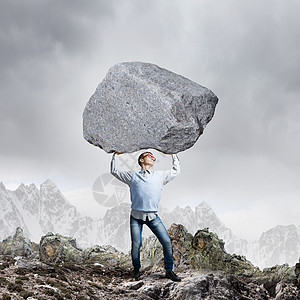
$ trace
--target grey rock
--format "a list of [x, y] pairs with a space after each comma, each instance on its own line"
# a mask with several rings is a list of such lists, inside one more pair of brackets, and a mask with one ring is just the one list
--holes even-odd
[[268, 290], [269, 294], [273, 297], [275, 297], [279, 292], [280, 290], [280, 294], [284, 294], [283, 291], [284, 290], [283, 285], [277, 285], [280, 283], [284, 284], [285, 283], [290, 282], [297, 283], [295, 272], [295, 266], [291, 267], [290, 268], [288, 264], [285, 264], [281, 265], [277, 265], [269, 268], [265, 268], [260, 276], [257, 277], [257, 281], [262, 284], [263, 284], [264, 288]]
[[186, 299], [184, 300], [209, 299], [229, 299], [233, 300], [248, 299], [269, 299], [267, 291], [262, 287], [255, 285], [251, 283], [247, 284], [240, 279], [229, 275], [225, 276], [220, 274], [214, 274], [204, 275], [200, 274], [193, 277], [187, 278], [180, 283], [174, 286], [170, 293], [169, 299], [179, 300]]
[[48, 265], [41, 262], [37, 259], [25, 259], [17, 256], [15, 266], [19, 267], [17, 268], [28, 269], [43, 269], [54, 270], [54, 268]]
[[123, 285], [124, 288], [127, 288], [132, 290], [136, 290], [140, 289], [143, 285], [144, 284], [143, 281], [140, 281], [136, 282], [128, 282], [124, 284]]
[[131, 153], [143, 149], [151, 148], [167, 153], [177, 153], [193, 146], [213, 116], [218, 99], [212, 91], [184, 77], [153, 64], [140, 62], [125, 62], [112, 66], [103, 80], [98, 86], [95, 92], [91, 97], [86, 106], [83, 115], [83, 134], [85, 139], [92, 144], [101, 148], [108, 153], [117, 152]]
[[[248, 277], [261, 275], [259, 269], [252, 265], [250, 261], [247, 261], [245, 257], [239, 255], [226, 253], [224, 249], [224, 243], [215, 233], [209, 232], [207, 228], [202, 230], [198, 230], [194, 236], [187, 232], [186, 228], [180, 224], [172, 224], [168, 231], [172, 243], [174, 264], [175, 269], [179, 271], [184, 271], [188, 269], [201, 270], [221, 270], [233, 274]], [[141, 250], [141, 256], [142, 266], [145, 267], [152, 266], [152, 269], [157, 270], [163, 270], [163, 259], [162, 248], [159, 242], [155, 237], [152, 236], [147, 239], [144, 239]]]
[[51, 263], [70, 262], [77, 262], [81, 261], [81, 250], [77, 247], [75, 238], [65, 237], [59, 234], [54, 234], [50, 232], [48, 234], [42, 237], [40, 243], [39, 256], [42, 262], [47, 262]]
[[140, 255], [141, 257], [142, 267], [145, 268], [152, 268], [152, 270], [158, 270], [162, 271], [164, 268], [163, 255], [163, 251], [162, 246], [158, 240], [153, 234], [152, 236], [151, 236], [147, 238], [143, 238], [142, 243]]
[[34, 258], [34, 257], [38, 257], [38, 245], [30, 241], [28, 238], [24, 237], [24, 233], [22, 228], [18, 227], [13, 237], [11, 236], [5, 239], [1, 242], [0, 243], [0, 255], [18, 256]]
[[108, 245], [101, 246], [97, 245], [83, 250], [78, 247], [75, 239], [70, 237], [66, 237], [59, 234], [54, 234], [50, 232], [41, 238], [39, 252], [39, 257], [42, 262], [51, 263], [81, 263], [101, 265], [105, 265], [129, 267], [131, 265], [131, 261], [129, 255], [125, 255], [124, 253], [119, 251], [113, 247]]
[[295, 268], [295, 274], [298, 279], [300, 276], [300, 263], [296, 263]]
[[276, 293], [275, 299], [278, 300], [299, 300], [300, 298], [300, 292], [299, 287], [298, 287], [294, 285], [288, 284], [284, 282], [281, 282], [276, 285], [275, 293]]
[[[96, 246], [79, 252], [74, 239], [50, 233], [41, 241], [41, 248], [48, 253], [50, 264], [45, 264], [33, 258], [25, 258], [17, 257], [13, 259], [5, 255], [0, 255], [0, 267], [1, 271], [0, 294], [8, 293], [7, 285], [20, 286], [38, 299], [45, 299], [45, 293], [57, 293], [56, 298], [71, 299], [85, 299], [87, 295], [95, 295], [95, 299], [113, 300], [128, 299], [142, 300], [161, 299], [185, 300], [204, 299], [216, 299], [233, 300], [250, 299], [261, 300], [274, 299], [281, 300], [285, 299], [296, 300], [300, 299], [300, 291], [296, 280], [298, 265], [291, 268], [287, 265], [276, 266], [264, 269], [264, 271], [252, 272], [252, 276], [247, 276], [242, 272], [236, 272], [237, 267], [242, 270], [246, 269], [252, 271], [251, 265], [247, 263], [246, 259], [235, 255], [229, 256], [224, 252], [223, 242], [214, 234], [207, 229], [200, 230], [193, 236], [181, 225], [173, 224], [169, 230], [175, 256], [174, 259], [176, 272], [183, 280], [177, 283], [165, 278], [163, 265], [159, 271], [154, 259], [161, 263], [161, 249], [156, 249], [158, 244], [152, 237], [143, 242], [153, 244], [146, 246], [147, 251], [153, 251], [152, 264], [148, 269], [142, 268], [142, 275], [138, 283], [131, 278], [131, 259], [110, 246]], [[201, 268], [201, 260], [205, 260], [210, 257], [213, 263], [211, 268]], [[216, 256], [220, 266], [220, 270], [211, 270], [215, 263], [212, 256]], [[193, 265], [192, 260], [196, 256], [200, 257], [199, 265]], [[187, 262], [189, 267], [185, 268], [180, 267], [183, 262]], [[232, 267], [224, 269], [224, 261]], [[78, 261], [72, 260], [75, 256], [80, 257]], [[103, 261], [102, 265], [95, 261]], [[17, 295], [12, 292], [11, 296]]]
[[295, 267], [295, 274], [298, 288], [300, 288], [300, 263], [297, 263]]
[[112, 265], [116, 266], [116, 265], [125, 267], [130, 267], [131, 265], [131, 258], [127, 255], [122, 252], [119, 251], [113, 247], [108, 245], [98, 246], [100, 245], [96, 245], [94, 246], [83, 250], [82, 255], [82, 261], [85, 263], [97, 263], [101, 265]]

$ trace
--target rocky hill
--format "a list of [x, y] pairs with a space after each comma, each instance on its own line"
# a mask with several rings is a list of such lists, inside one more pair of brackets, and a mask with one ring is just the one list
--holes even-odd
[[[23, 228], [25, 236], [36, 242], [49, 231], [75, 237], [80, 247], [88, 247], [95, 244], [108, 244], [126, 253], [130, 250], [129, 216], [130, 210], [130, 204], [124, 203], [108, 210], [102, 219], [95, 220], [91, 218], [82, 216], [67, 200], [51, 180], [42, 183], [39, 189], [33, 184], [27, 186], [22, 184], [14, 191], [7, 190], [4, 185], [0, 182], [0, 240], [12, 234], [18, 226]], [[234, 234], [218, 217], [211, 207], [203, 201], [194, 210], [187, 206], [183, 208], [177, 206], [171, 211], [161, 207], [160, 216], [163, 220], [166, 227], [170, 227], [172, 223], [179, 223], [184, 225], [190, 233], [195, 234], [198, 229], [208, 228], [225, 241], [225, 248], [228, 253], [237, 253], [245, 256], [260, 268], [285, 263], [292, 265], [297, 261], [300, 251], [300, 226], [291, 225], [287, 226], [278, 226], [263, 233], [257, 242], [251, 243], [243, 239], [236, 238]], [[149, 237], [151, 232], [145, 228], [144, 236]]]
[[134, 281], [131, 277], [131, 261], [129, 255], [123, 253], [110, 246], [96, 246], [84, 249], [77, 248], [76, 239], [58, 234], [49, 233], [42, 238], [39, 244], [32, 243], [29, 239], [25, 238], [22, 229], [18, 228], [15, 234], [2, 241], [0, 245], [0, 293], [3, 299], [26, 299], [30, 300], [63, 299], [105, 299], [109, 300], [120, 299], [144, 300], [151, 299], [172, 299], [176, 300], [213, 299], [247, 300], [284, 299], [295, 300], [300, 298], [300, 264], [290, 268], [286, 265], [278, 266], [261, 271], [241, 256], [228, 254], [224, 249], [224, 242], [214, 233], [204, 230], [198, 230], [195, 235], [189, 234], [185, 227], [179, 224], [173, 224], [168, 230], [173, 246], [175, 271], [182, 279], [181, 283], [176, 283], [164, 277], [162, 252], [156, 239], [152, 237], [143, 240], [143, 247], [141, 252], [142, 264], [142, 275], [139, 281]]

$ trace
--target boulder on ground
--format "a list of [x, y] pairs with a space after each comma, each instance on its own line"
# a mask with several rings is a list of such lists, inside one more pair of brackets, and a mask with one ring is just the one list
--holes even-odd
[[124, 266], [130, 267], [131, 265], [131, 258], [127, 255], [122, 252], [119, 251], [115, 248], [109, 245], [104, 245], [102, 246], [96, 245], [94, 246], [83, 250], [82, 255], [82, 261], [85, 263], [90, 263], [88, 264], [94, 263], [106, 266], [108, 265], [115, 266], [121, 266], [126, 267]]
[[148, 148], [156, 149], [165, 153], [177, 153], [193, 146], [213, 116], [218, 99], [212, 91], [184, 77], [153, 64], [140, 62], [125, 62], [112, 66], [103, 80], [98, 86], [95, 92], [91, 97], [86, 106], [83, 115], [83, 130], [84, 138], [90, 143], [103, 149], [108, 153], [117, 152], [129, 153]]
[[51, 263], [67, 263], [90, 264], [99, 264], [107, 266], [127, 266], [131, 265], [129, 256], [111, 246], [107, 245], [102, 246], [96, 245], [92, 247], [83, 250], [79, 248], [76, 243], [76, 239], [49, 232], [49, 233], [41, 238], [40, 244], [40, 248], [39, 257], [42, 262]]
[[39, 256], [41, 261], [50, 263], [71, 262], [81, 262], [81, 250], [77, 247], [75, 238], [65, 237], [59, 234], [54, 234], [50, 232], [42, 237], [40, 243]]
[[[172, 243], [174, 263], [175, 269], [182, 271], [188, 269], [201, 270], [199, 269], [214, 270], [220, 270], [237, 275], [252, 276], [259, 273], [259, 269], [251, 264], [245, 257], [239, 255], [226, 253], [224, 249], [224, 242], [214, 233], [209, 231], [207, 228], [198, 230], [194, 236], [187, 232], [186, 228], [180, 224], [172, 224], [168, 231]], [[163, 259], [162, 248], [156, 237], [152, 236], [147, 239], [143, 240], [143, 244], [141, 250], [141, 257], [143, 267], [153, 266], [157, 269], [163, 269]]]
[[1, 243], [0, 241], [0, 255], [17, 256], [28, 257], [33, 258], [38, 256], [38, 247], [39, 247], [36, 243], [32, 242], [27, 238], [24, 235], [23, 229], [19, 227], [18, 227], [15, 232], [14, 236], [10, 236], [2, 241]]

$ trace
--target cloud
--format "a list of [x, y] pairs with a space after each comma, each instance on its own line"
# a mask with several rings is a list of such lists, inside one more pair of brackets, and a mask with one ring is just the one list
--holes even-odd
[[[113, 13], [111, 6], [105, 1], [91, 1], [91, 5], [78, 1], [72, 1], [72, 5], [59, 1], [27, 1], [16, 4], [10, 1], [2, 1], [0, 13], [1, 31], [0, 37], [1, 49], [1, 69], [0, 136], [2, 141], [1, 154], [1, 160], [9, 160], [11, 165], [22, 157], [23, 161], [15, 168], [15, 172], [23, 173], [28, 162], [32, 162], [32, 169], [41, 169], [40, 173], [44, 173], [45, 169], [55, 170], [60, 168], [60, 172], [65, 168], [62, 164], [72, 165], [80, 150], [78, 143], [82, 138], [81, 130], [81, 115], [86, 99], [89, 95], [87, 74], [82, 74], [81, 70], [89, 63], [89, 55], [95, 51], [100, 54], [102, 39], [101, 28], [103, 24], [108, 25]], [[87, 72], [94, 66], [87, 66]]]
[[[223, 222], [230, 228], [233, 229], [233, 233], [239, 238], [245, 239], [249, 241], [258, 241], [262, 233], [278, 225], [283, 225], [285, 226], [293, 224], [299, 224], [298, 220], [299, 212], [297, 208], [298, 204], [297, 205], [298, 200], [294, 198], [287, 210], [286, 203], [278, 200], [275, 196], [273, 199], [266, 199], [262, 198], [259, 203], [253, 203], [246, 209], [241, 208], [233, 209], [224, 213], [219, 213], [218, 215]], [[290, 200], [292, 195], [287, 195]]]
[[79, 189], [76, 189], [64, 192], [64, 196], [69, 200], [72, 205], [76, 206], [76, 207], [80, 214], [84, 216], [88, 216], [94, 218], [95, 220], [103, 218], [107, 209], [100, 205], [96, 202], [93, 196], [92, 191], [90, 188], [83, 188]]
[[[299, 194], [299, 188], [295, 182], [299, 175], [300, 130], [299, 75], [300, 58], [298, 54], [300, 39], [298, 13], [300, 5], [297, 1], [282, 2], [265, 0], [247, 2], [233, 1], [159, 1], [43, 1], [31, 0], [17, 4], [12, 1], [2, 0], [0, 10], [0, 67], [0, 138], [1, 142], [0, 157], [1, 163], [0, 176], [2, 181], [18, 185], [21, 181], [39, 184], [50, 177], [63, 191], [91, 188], [95, 179], [109, 170], [110, 156], [85, 141], [82, 136], [82, 113], [88, 100], [111, 65], [123, 61], [139, 60], [151, 62], [187, 77], [211, 89], [220, 99], [214, 117], [194, 147], [179, 154], [183, 171], [174, 182], [165, 187], [162, 202], [163, 206], [181, 204], [197, 205], [204, 200], [224, 214], [258, 208], [262, 198], [270, 210], [275, 210], [272, 204], [274, 200], [287, 203], [282, 215], [275, 214], [279, 220], [288, 220], [288, 212], [299, 212], [299, 206], [294, 200]], [[267, 210], [262, 208], [261, 220], [268, 219]], [[168, 160], [162, 167], [166, 169], [171, 166]]]

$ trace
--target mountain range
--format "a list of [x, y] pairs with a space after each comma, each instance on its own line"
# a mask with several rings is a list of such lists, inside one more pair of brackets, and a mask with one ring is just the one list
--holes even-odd
[[[79, 245], [83, 247], [108, 244], [126, 253], [130, 250], [130, 239], [129, 224], [130, 204], [124, 203], [108, 210], [102, 219], [95, 220], [89, 217], [82, 216], [77, 210], [63, 195], [58, 188], [50, 179], [41, 184], [39, 190], [34, 184], [26, 185], [22, 184], [14, 191], [6, 189], [4, 185], [0, 182], [0, 239], [6, 238], [14, 233], [17, 227], [23, 228], [24, 234], [33, 241], [38, 242], [42, 236], [49, 232], [58, 233], [76, 238]], [[257, 242], [251, 243], [244, 239], [237, 239], [232, 231], [221, 221], [213, 210], [206, 202], [202, 202], [194, 210], [188, 206], [182, 208], [178, 206], [171, 211], [161, 207], [160, 215], [167, 229], [172, 223], [183, 224], [191, 234], [195, 234], [198, 229], [208, 228], [225, 241], [225, 248], [228, 253], [234, 253], [246, 256], [253, 264], [262, 268], [285, 263], [294, 265], [300, 254], [300, 226], [292, 225], [285, 226], [279, 225], [263, 233]], [[146, 227], [143, 235], [147, 238], [151, 233]]]

